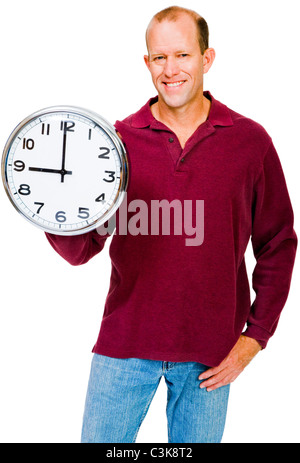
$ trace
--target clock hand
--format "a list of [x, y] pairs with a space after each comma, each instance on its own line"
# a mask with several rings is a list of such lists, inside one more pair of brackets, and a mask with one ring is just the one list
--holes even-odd
[[61, 170], [55, 169], [42, 168], [36, 167], [29, 167], [28, 170], [31, 171], [39, 172], [50, 173], [56, 173], [62, 175], [62, 176], [67, 175], [72, 175], [72, 171]]
[[63, 142], [62, 159], [62, 164], [61, 173], [61, 182], [64, 182], [64, 177], [66, 173], [65, 168], [66, 147], [67, 135], [67, 125], [68, 124], [64, 123], [64, 129]]

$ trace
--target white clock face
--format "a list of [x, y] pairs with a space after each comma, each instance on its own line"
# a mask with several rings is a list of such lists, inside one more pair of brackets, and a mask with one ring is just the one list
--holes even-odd
[[68, 235], [84, 233], [104, 223], [114, 213], [121, 203], [127, 180], [127, 162], [124, 147], [111, 126], [99, 116], [77, 108], [72, 111], [69, 106], [67, 110], [45, 110], [37, 113], [16, 128], [6, 146], [3, 156], [3, 173], [6, 190], [15, 207], [32, 223], [51, 233]]

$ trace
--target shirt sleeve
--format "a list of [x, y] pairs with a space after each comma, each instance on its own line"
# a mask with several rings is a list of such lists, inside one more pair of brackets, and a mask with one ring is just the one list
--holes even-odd
[[252, 233], [251, 240], [256, 263], [252, 276], [252, 284], [256, 297], [252, 305], [247, 322], [247, 329], [243, 334], [257, 340], [264, 349], [269, 339], [275, 332], [280, 315], [288, 296], [297, 246], [297, 237], [293, 227], [294, 219], [292, 207], [280, 161], [272, 141], [264, 158], [263, 169], [255, 185], [254, 190], [252, 209]]
[[46, 232], [45, 235], [51, 245], [57, 253], [73, 266], [78, 266], [86, 263], [103, 249], [106, 240], [110, 235], [109, 233], [100, 235], [96, 229], [82, 235], [66, 236], [51, 234]]

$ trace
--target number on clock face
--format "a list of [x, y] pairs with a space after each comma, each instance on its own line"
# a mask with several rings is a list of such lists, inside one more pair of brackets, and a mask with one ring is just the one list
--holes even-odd
[[53, 113], [42, 114], [26, 123], [12, 141], [6, 157], [6, 183], [11, 198], [15, 205], [30, 221], [51, 232], [63, 234], [82, 233], [84, 229], [91, 227], [98, 221], [106, 217], [109, 211], [117, 205], [116, 201], [121, 190], [124, 186], [124, 168], [118, 147], [114, 137], [92, 118], [80, 113], [54, 111]]

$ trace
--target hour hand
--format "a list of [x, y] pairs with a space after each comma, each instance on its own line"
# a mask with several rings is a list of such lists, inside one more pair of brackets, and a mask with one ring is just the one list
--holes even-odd
[[72, 175], [72, 171], [67, 171], [63, 169], [54, 169], [35, 167], [28, 167], [29, 171], [41, 172], [48, 173], [55, 173], [63, 176], [66, 175]]

